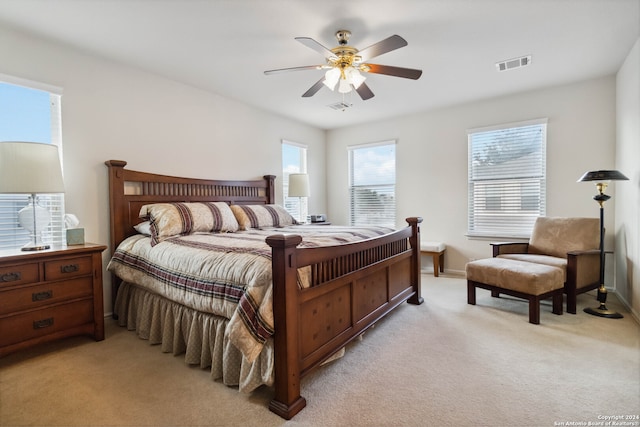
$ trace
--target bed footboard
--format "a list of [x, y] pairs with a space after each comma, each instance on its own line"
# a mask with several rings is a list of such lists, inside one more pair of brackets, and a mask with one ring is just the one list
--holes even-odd
[[[267, 243], [272, 247], [273, 281], [273, 296], [275, 360], [275, 395], [269, 406], [270, 410], [286, 419], [290, 419], [306, 406], [306, 401], [300, 394], [300, 379], [318, 366], [380, 319], [405, 301], [414, 304], [423, 304], [420, 288], [420, 267], [419, 228], [422, 218], [407, 218], [409, 226], [394, 233], [365, 241], [337, 246], [313, 248], [296, 248], [302, 239], [297, 235], [275, 235], [267, 238]], [[312, 286], [301, 290], [298, 285], [298, 268], [309, 268]]]

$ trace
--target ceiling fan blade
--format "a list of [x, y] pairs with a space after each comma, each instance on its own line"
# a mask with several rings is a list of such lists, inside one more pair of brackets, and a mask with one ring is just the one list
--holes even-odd
[[296, 71], [307, 70], [317, 69], [321, 69], [323, 67], [320, 65], [312, 65], [310, 66], [305, 66], [286, 68], [270, 70], [264, 71], [264, 74], [267, 75], [276, 74], [284, 72]]
[[422, 70], [399, 67], [383, 65], [373, 64], [366, 64], [364, 65], [370, 69], [366, 72], [380, 74], [411, 79], [417, 80], [422, 74]]
[[308, 37], [296, 37], [295, 39], [306, 46], [318, 52], [327, 58], [332, 58], [336, 56], [332, 51], [313, 39]]
[[356, 87], [356, 91], [361, 98], [363, 100], [367, 100], [375, 96], [369, 87], [363, 82], [357, 89]]
[[393, 35], [379, 42], [361, 50], [357, 54], [362, 57], [362, 61], [366, 61], [370, 59], [383, 54], [397, 49], [408, 45], [407, 41], [401, 37], [397, 35]]
[[310, 97], [314, 95], [323, 87], [323, 83], [325, 79], [324, 75], [320, 80], [319, 80], [301, 96], [304, 97]]

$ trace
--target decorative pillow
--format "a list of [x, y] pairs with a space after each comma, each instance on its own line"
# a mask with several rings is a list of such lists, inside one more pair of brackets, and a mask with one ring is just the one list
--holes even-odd
[[272, 205], [231, 205], [230, 207], [233, 212], [241, 230], [246, 230], [250, 228], [275, 227], [279, 227], [297, 224], [296, 220], [280, 205], [270, 204]]
[[139, 217], [150, 220], [151, 244], [154, 245], [169, 237], [180, 235], [186, 235], [198, 232], [232, 232], [237, 231], [239, 227], [234, 215], [229, 206], [224, 202], [208, 202], [204, 203], [165, 203], [145, 205], [140, 210]]

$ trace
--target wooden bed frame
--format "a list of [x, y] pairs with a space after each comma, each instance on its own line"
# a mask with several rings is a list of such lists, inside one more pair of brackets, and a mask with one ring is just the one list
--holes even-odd
[[[267, 243], [272, 247], [274, 335], [274, 397], [269, 406], [270, 410], [286, 419], [290, 419], [306, 406], [306, 401], [300, 394], [300, 380], [380, 319], [405, 301], [417, 305], [423, 303], [420, 288], [420, 268], [419, 227], [422, 217], [407, 218], [408, 226], [393, 233], [360, 242], [328, 247], [310, 248], [297, 248], [302, 238], [297, 235], [274, 235], [267, 238]], [[274, 190], [275, 175], [265, 175], [263, 180], [243, 181], [209, 180], [184, 178], [127, 170], [125, 161], [110, 160], [105, 162], [109, 169], [109, 187], [111, 236], [110, 245], [112, 254], [122, 240], [136, 233], [133, 226], [142, 221], [137, 216], [143, 205], [153, 203], [213, 201], [224, 201], [230, 204], [264, 204], [275, 203]], [[312, 287], [300, 290], [297, 281], [297, 268], [311, 266]], [[115, 275], [112, 279], [112, 298], [114, 302], [120, 281]]]

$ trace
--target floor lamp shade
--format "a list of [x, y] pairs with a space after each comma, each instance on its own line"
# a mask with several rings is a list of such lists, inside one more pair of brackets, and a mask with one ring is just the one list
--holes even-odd
[[30, 204], [18, 213], [18, 217], [21, 226], [30, 232], [32, 241], [21, 249], [26, 250], [37, 250], [46, 249], [50, 246], [41, 244], [40, 232], [49, 225], [50, 219], [50, 212], [36, 203], [36, 194], [51, 193], [64, 193], [64, 185], [59, 155], [57, 146], [50, 144], [27, 142], [12, 142], [0, 142], [0, 193], [31, 194]]
[[590, 171], [585, 173], [577, 182], [594, 181], [599, 181], [622, 180], [629, 180], [626, 176], [620, 172], [616, 170], [599, 170], [595, 171]]

